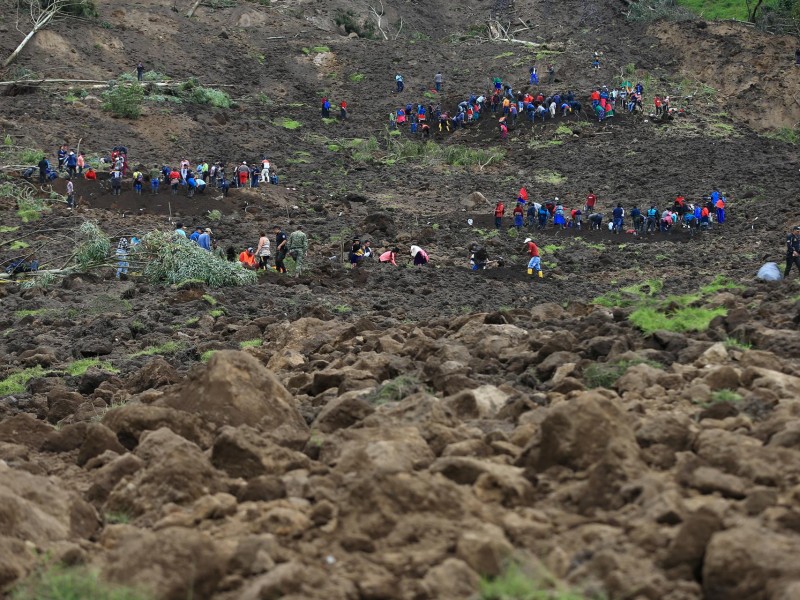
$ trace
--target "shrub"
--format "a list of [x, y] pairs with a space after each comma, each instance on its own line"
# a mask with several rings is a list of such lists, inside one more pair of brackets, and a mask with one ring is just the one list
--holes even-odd
[[230, 98], [225, 92], [211, 88], [198, 87], [194, 87], [190, 92], [188, 96], [188, 101], [197, 104], [209, 105], [218, 108], [231, 108], [232, 102]]
[[117, 85], [102, 94], [103, 99], [102, 108], [117, 117], [136, 119], [141, 115], [141, 109], [144, 98], [144, 89], [137, 83]]
[[143, 81], [156, 82], [168, 81], [170, 78], [166, 75], [162, 73], [155, 71], [151, 70], [143, 73]]
[[99, 227], [96, 223], [87, 221], [80, 226], [78, 234], [79, 240], [79, 245], [74, 259], [79, 269], [85, 271], [91, 268], [105, 264], [107, 262], [111, 249], [111, 243], [109, 238]]
[[350, 81], [357, 83], [361, 82], [365, 79], [365, 75], [361, 73], [354, 73], [349, 76]]
[[211, 356], [216, 352], [218, 351], [214, 350], [207, 350], [201, 354], [200, 359], [201, 362], [206, 363], [210, 360]]
[[200, 280], [213, 287], [240, 286], [257, 283], [257, 273], [245, 269], [238, 263], [233, 263], [204, 250], [192, 242], [184, 238], [173, 239], [170, 233], [153, 232], [142, 238], [142, 253], [147, 256], [148, 260], [143, 272], [145, 277], [153, 282], [174, 285], [190, 279]]
[[219, 221], [222, 217], [222, 213], [217, 209], [215, 209], [208, 212], [208, 219], [211, 221]]

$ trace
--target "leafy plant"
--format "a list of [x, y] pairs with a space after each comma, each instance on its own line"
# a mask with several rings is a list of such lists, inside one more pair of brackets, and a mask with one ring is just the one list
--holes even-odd
[[727, 389], [723, 389], [712, 392], [711, 399], [711, 404], [720, 403], [727, 403], [736, 404], [742, 402], [743, 398], [740, 394], [733, 390]]
[[222, 216], [222, 212], [217, 209], [215, 209], [208, 212], [208, 219], [215, 222], [221, 220]]
[[510, 564], [500, 575], [494, 578], [482, 578], [479, 585], [479, 600], [586, 600], [582, 594], [566, 589], [557, 589], [560, 587], [550, 578], [544, 578], [549, 581], [540, 581], [524, 572], [521, 567], [515, 564]]
[[282, 127], [286, 129], [293, 130], [300, 128], [303, 124], [301, 122], [285, 117], [281, 117], [272, 122], [274, 125]]
[[218, 300], [209, 294], [203, 294], [202, 299], [210, 305], [212, 306], [216, 306], [218, 304]]
[[79, 243], [74, 259], [76, 264], [80, 270], [86, 271], [91, 268], [103, 265], [107, 262], [111, 249], [111, 243], [108, 237], [95, 222], [87, 221], [80, 226], [78, 233]]
[[166, 75], [155, 70], [151, 70], [143, 73], [143, 80], [150, 82], [159, 82], [168, 81], [171, 79]]
[[127, 513], [123, 512], [110, 512], [105, 514], [105, 519], [106, 523], [111, 524], [127, 524], [131, 522], [131, 515]]
[[218, 108], [231, 108], [232, 104], [231, 98], [225, 92], [211, 88], [199, 87], [194, 87], [188, 95], [187, 100], [195, 104], [209, 105]]
[[201, 354], [200, 359], [201, 362], [206, 363], [210, 360], [211, 356], [218, 350], [207, 350]]
[[729, 337], [725, 339], [724, 343], [727, 348], [739, 350], [748, 350], [752, 348], [752, 344], [742, 342], [735, 338]]
[[628, 318], [630, 322], [647, 334], [660, 330], [664, 330], [676, 332], [703, 331], [707, 329], [711, 321], [718, 316], [724, 316], [728, 311], [724, 308], [712, 308], [684, 307], [668, 313], [653, 307], [641, 307], [631, 313]]
[[362, 73], [352, 73], [349, 77], [350, 82], [358, 83], [362, 82], [365, 78], [366, 76]]
[[102, 94], [103, 102], [101, 107], [117, 117], [136, 119], [141, 115], [141, 109], [144, 98], [144, 90], [142, 86], [137, 83], [116, 85]]

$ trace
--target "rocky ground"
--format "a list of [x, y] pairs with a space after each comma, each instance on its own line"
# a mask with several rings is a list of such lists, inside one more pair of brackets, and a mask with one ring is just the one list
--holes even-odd
[[[621, 14], [624, 4], [516, 2], [517, 14], [534, 27], [520, 36], [548, 48], [483, 43], [468, 34], [490, 9], [486, 2], [389, 7], [392, 41], [348, 38], [331, 21], [339, 8], [367, 17], [366, 4], [279, 2], [201, 9], [192, 21], [158, 3], [100, 5], [100, 23], [82, 25], [80, 37], [67, 22], [39, 35], [18, 65], [45, 75], [107, 79], [141, 61], [178, 78], [177, 58], [206, 84], [229, 85], [235, 108], [148, 104], [140, 120], [111, 119], [91, 98], [73, 102], [43, 90], [4, 97], [1, 127], [16, 146], [49, 148], [65, 139], [97, 157], [122, 140], [142, 165], [197, 158], [254, 161], [266, 152], [278, 167], [281, 185], [232, 191], [229, 197], [111, 196], [101, 184], [78, 182], [79, 208], [71, 212], [56, 202], [34, 222], [22, 223], [10, 199], [0, 199], [0, 260], [34, 251], [49, 267], [61, 267], [74, 250], [75, 230], [84, 220], [95, 220], [113, 238], [186, 224], [211, 226], [224, 249], [253, 245], [262, 229], [303, 224], [311, 237], [310, 270], [298, 279], [266, 272], [253, 287], [213, 289], [196, 283], [170, 288], [132, 277], [116, 282], [111, 268], [67, 276], [45, 289], [0, 280], [0, 524], [0, 594], [55, 563], [98, 573], [103, 581], [142, 588], [149, 599], [497, 599], [516, 571], [527, 586], [567, 597], [623, 599], [792, 599], [800, 596], [800, 403], [799, 283], [757, 283], [753, 274], [766, 259], [782, 261], [784, 232], [797, 218], [795, 147], [763, 135], [798, 118], [786, 91], [798, 74], [779, 62], [793, 41], [721, 23], [631, 24]], [[399, 99], [390, 92], [395, 70], [406, 74], [408, 98], [420, 98], [435, 70], [444, 69], [446, 107], [496, 74], [520, 82], [534, 58], [557, 62], [557, 85], [586, 92], [634, 63], [634, 76], [670, 93], [709, 86], [673, 121], [622, 115], [603, 125], [575, 117], [512, 131], [501, 161], [457, 167], [439, 159], [400, 160], [383, 123]], [[491, 207], [498, 196], [510, 202], [524, 182], [535, 199], [558, 195], [575, 207], [593, 186], [605, 211], [615, 202], [664, 205], [680, 192], [693, 200], [718, 185], [729, 197], [729, 222], [704, 234], [680, 230], [648, 237], [573, 230], [535, 232], [545, 271], [542, 281], [526, 276], [522, 233], [492, 232]], [[368, 236], [378, 248], [420, 243], [433, 258], [425, 268], [372, 264], [350, 271], [341, 260], [352, 235]], [[433, 139], [443, 147], [498, 148], [491, 120], [466, 131]], [[352, 118], [344, 124], [320, 122], [316, 101], [323, 92], [349, 101]], [[481, 241], [505, 266], [474, 273], [466, 268], [467, 246]], [[750, 94], [771, 100], [774, 110], [744, 123]], [[749, 56], [764, 75], [754, 82], [736, 69]], [[587, 55], [603, 50], [605, 70], [586, 69]], [[274, 124], [283, 115], [302, 122], [294, 132]], [[353, 139], [376, 138], [366, 157]], [[235, 67], [243, 61], [258, 68], [245, 79]], [[16, 44], [5, 32], [0, 38], [3, 55]], [[702, 48], [678, 43], [702, 35]]]

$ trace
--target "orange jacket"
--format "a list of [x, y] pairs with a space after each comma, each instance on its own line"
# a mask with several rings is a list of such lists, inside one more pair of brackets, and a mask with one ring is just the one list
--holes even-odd
[[245, 250], [240, 253], [239, 258], [239, 262], [248, 267], [256, 267], [256, 259], [254, 254], [250, 254]]

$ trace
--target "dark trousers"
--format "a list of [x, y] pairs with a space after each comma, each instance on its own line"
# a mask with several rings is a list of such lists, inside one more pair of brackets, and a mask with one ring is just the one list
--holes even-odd
[[787, 253], [785, 270], [784, 274], [784, 278], [787, 278], [791, 269], [792, 265], [798, 266], [797, 267], [800, 272], [800, 256], [793, 256], [792, 253]]
[[277, 251], [275, 258], [275, 265], [277, 270], [282, 273], [286, 273], [286, 268], [284, 264], [284, 258], [286, 257], [286, 253], [282, 251]]

